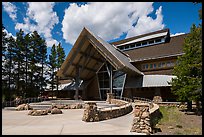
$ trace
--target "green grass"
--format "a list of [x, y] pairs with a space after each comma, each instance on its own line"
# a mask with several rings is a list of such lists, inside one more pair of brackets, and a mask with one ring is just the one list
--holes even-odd
[[[199, 127], [195, 125], [193, 125], [187, 122], [183, 117], [186, 116], [185, 114], [180, 111], [179, 110], [177, 107], [174, 107], [160, 106], [160, 112], [162, 113], [162, 117], [159, 121], [156, 127], [159, 128], [157, 127], [161, 128], [162, 132], [169, 132], [169, 131], [175, 135], [202, 135], [202, 127]], [[174, 128], [170, 129], [169, 128], [170, 126]]]
[[162, 118], [159, 122], [159, 124], [166, 123], [172, 124], [170, 123], [175, 124], [175, 122], [177, 122], [181, 116], [181, 115], [177, 108], [176, 107], [172, 107], [160, 106], [160, 109], [159, 107], [161, 114], [162, 112]]

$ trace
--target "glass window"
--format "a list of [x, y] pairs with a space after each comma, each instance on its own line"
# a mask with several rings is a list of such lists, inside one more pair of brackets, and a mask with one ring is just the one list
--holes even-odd
[[127, 45], [126, 44], [125, 49], [129, 49], [129, 45]]
[[153, 64], [150, 64], [150, 69], [154, 68], [153, 67]]
[[122, 88], [125, 76], [125, 75], [126, 74], [121, 71], [116, 71], [115, 73], [114, 71], [113, 78], [113, 87], [116, 88]]
[[120, 46], [119, 49], [123, 50], [124, 48], [124, 46]]
[[158, 63], [158, 67], [160, 68], [161, 67], [161, 63]]
[[136, 46], [136, 47], [141, 46], [141, 43], [137, 43]]
[[152, 40], [148, 42], [150, 43], [148, 44], [153, 44], [154, 42], [154, 40]]
[[167, 67], [170, 67], [171, 65], [172, 64], [168, 61], [166, 64]]
[[147, 45], [147, 42], [142, 42], [142, 45]]
[[145, 69], [145, 65], [142, 65], [142, 69]]
[[161, 42], [161, 39], [156, 39], [155, 41], [156, 43]]
[[165, 67], [165, 62], [162, 62], [162, 67]]
[[131, 47], [129, 48], [134, 48], [135, 46], [135, 44], [133, 44], [129, 46]]
[[155, 64], [154, 63], [153, 68], [156, 68], [157, 65]]
[[148, 69], [148, 64], [145, 64], [145, 69]]
[[[171, 66], [174, 66], [175, 64], [172, 60], [171, 62]], [[176, 63], [178, 63], [177, 60]]]

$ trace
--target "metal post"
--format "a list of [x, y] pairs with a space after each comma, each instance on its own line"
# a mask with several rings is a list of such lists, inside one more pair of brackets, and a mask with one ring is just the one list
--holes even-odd
[[78, 100], [79, 88], [79, 67], [76, 67], [76, 76], [75, 81], [76, 79], [75, 83], [76, 87], [75, 96], [74, 95], [75, 100]]
[[112, 72], [112, 66], [110, 64], [110, 92], [112, 95], [113, 91], [113, 85]]

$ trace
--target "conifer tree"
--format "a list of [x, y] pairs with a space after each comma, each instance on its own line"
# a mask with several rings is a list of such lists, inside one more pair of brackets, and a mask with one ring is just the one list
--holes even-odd
[[185, 54], [178, 58], [178, 62], [174, 69], [173, 73], [178, 77], [172, 80], [172, 88], [171, 88], [174, 94], [178, 96], [178, 100], [183, 101], [187, 101], [188, 103], [188, 109], [191, 110], [192, 108], [191, 101], [197, 101], [195, 102], [201, 101], [202, 97], [202, 27], [200, 26], [196, 27], [196, 25], [192, 25], [190, 33], [186, 37], [184, 42], [184, 46], [183, 50]]
[[56, 62], [57, 58], [57, 55], [56, 46], [54, 43], [51, 49], [51, 52], [49, 56], [49, 63], [48, 64], [50, 65], [51, 71], [51, 84], [52, 92], [55, 86], [55, 71], [57, 67], [57, 60]]

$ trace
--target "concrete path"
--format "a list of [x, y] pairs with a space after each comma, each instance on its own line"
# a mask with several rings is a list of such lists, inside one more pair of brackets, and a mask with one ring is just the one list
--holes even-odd
[[11, 135], [9, 134], [16, 135], [142, 135], [134, 132], [130, 132], [132, 122], [133, 118], [133, 114], [131, 113], [128, 114], [124, 116], [108, 120], [106, 120], [98, 122], [86, 122], [82, 121], [83, 109], [63, 109], [63, 114], [59, 114], [53, 115], [51, 114], [43, 116], [33, 116], [27, 115], [29, 111], [28, 110], [20, 111], [8, 110], [2, 109], [2, 135]]

